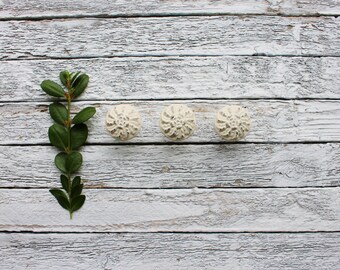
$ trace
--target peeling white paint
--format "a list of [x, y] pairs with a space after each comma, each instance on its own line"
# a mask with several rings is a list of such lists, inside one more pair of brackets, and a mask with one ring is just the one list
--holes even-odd
[[[227, 105], [238, 105], [249, 109], [249, 113], [252, 120], [252, 130], [244, 140], [248, 142], [268, 142], [327, 141], [338, 141], [340, 134], [340, 108], [338, 100], [297, 100], [293, 102], [288, 100], [212, 100], [208, 101], [192, 100], [189, 103], [185, 100], [176, 100], [177, 104], [188, 104], [194, 112], [198, 127], [194, 134], [185, 141], [188, 142], [217, 142], [222, 140], [216, 133], [214, 129], [214, 120], [218, 109]], [[2, 129], [0, 136], [1, 144], [34, 144], [49, 143], [46, 132], [51, 124], [51, 120], [47, 111], [47, 103], [29, 103], [5, 103], [0, 108], [0, 125]], [[171, 101], [139, 101], [134, 103], [141, 116], [144, 124], [138, 136], [134, 138], [134, 142], [153, 143], [166, 142], [168, 141], [159, 130], [159, 114], [165, 106], [175, 102]], [[120, 102], [95, 102], [97, 114], [90, 120], [92, 133], [89, 137], [89, 143], [112, 143], [112, 138], [105, 128], [105, 116], [109, 108]], [[89, 106], [89, 102], [77, 102], [78, 109]]]
[[106, 232], [146, 232], [169, 231], [203, 232], [280, 231], [290, 232], [299, 231], [335, 231], [339, 230], [340, 214], [337, 208], [340, 202], [340, 187], [329, 188], [251, 189], [218, 189], [204, 190], [200, 193], [179, 189], [165, 190], [160, 190], [152, 196], [146, 195], [143, 190], [113, 189], [85, 190], [87, 197], [86, 203], [82, 209], [74, 214], [74, 219], [70, 221], [66, 211], [60, 207], [49, 193], [42, 189], [23, 189], [19, 190], [7, 189], [0, 189], [1, 206], [0, 211], [0, 229], [13, 231], [30, 230], [42, 232], [46, 231], [71, 232], [91, 232], [95, 231]]
[[17, 15], [22, 16], [53, 16], [57, 15], [61, 16], [84, 15], [100, 14], [111, 15], [137, 15], [141, 14], [145, 15], [160, 14], [166, 15], [169, 14], [214, 14], [218, 13], [241, 14], [264, 14], [271, 15], [279, 13], [289, 15], [308, 15], [339, 14], [339, 6], [336, 0], [310, 0], [306, 1], [296, 0], [254, 0], [232, 1], [222, 1], [208, 0], [192, 1], [174, 0], [170, 1], [136, 0], [132, 2], [128, 0], [113, 1], [101, 0], [94, 1], [88, 0], [83, 0], [81, 4], [75, 9], [72, 1], [57, 0], [51, 1], [31, 0], [29, 1], [9, 1], [8, 8], [4, 10], [0, 11], [0, 16], [8, 17]]
[[[254, 55], [254, 48], [259, 54], [274, 55], [318, 55], [337, 56], [339, 51], [337, 39], [340, 24], [340, 20], [335, 20], [330, 17], [320, 17], [311, 25], [308, 17], [256, 16], [250, 17], [246, 20], [240, 16], [181, 16], [157, 18], [159, 17], [136, 18], [130, 21], [125, 18], [107, 19], [77, 19], [38, 21], [30, 22], [28, 27], [24, 22], [0, 21], [0, 29], [3, 29], [3, 35], [0, 41], [0, 47], [6, 48], [0, 52], [0, 59], [9, 59], [45, 57], [107, 57], [120, 56], [201, 55]], [[303, 28], [304, 42], [295, 39], [290, 28], [302, 24], [307, 26]], [[20, 37], [13, 42], [12, 28], [15, 28], [15, 36]], [[44, 33], [42, 37], [37, 38], [37, 33]], [[77, 36], [72, 35], [77, 31]], [[44, 42], [40, 42], [43, 37]]]
[[[74, 1], [55, 0], [1, 1], [0, 18], [1, 39], [0, 98], [0, 188], [0, 269], [48, 269], [52, 265], [57, 269], [148, 269], [152, 270], [297, 269], [336, 269], [339, 263], [340, 199], [339, 177], [340, 150], [338, 142], [340, 137], [339, 37], [339, 20], [322, 14], [340, 14], [336, 1], [264, 0], [224, 1], [203, 0], [195, 1], [165, 1], [143, 0], [130, 1], [84, 0], [74, 8]], [[87, 92], [75, 106], [75, 111], [91, 104], [97, 107], [98, 113], [90, 124], [92, 133], [89, 142], [97, 144], [84, 147], [84, 165], [81, 172], [85, 181], [87, 200], [83, 209], [75, 213], [73, 221], [48, 192], [47, 187], [58, 186], [58, 173], [52, 162], [57, 150], [43, 144], [48, 143], [46, 132], [50, 124], [46, 96], [39, 88], [40, 82], [48, 77], [58, 81], [59, 70], [70, 68], [88, 72], [91, 79]], [[109, 107], [126, 99], [134, 100], [147, 125], [135, 141], [143, 144], [114, 145], [104, 128], [104, 116]], [[158, 117], [163, 107], [178, 100], [189, 104], [197, 115], [198, 129], [187, 145], [167, 144], [159, 131]], [[234, 103], [248, 108], [253, 120], [253, 129], [246, 142], [262, 142], [258, 144], [221, 144], [213, 129], [213, 120], [218, 108]], [[16, 17], [39, 18], [72, 15], [74, 19], [34, 20], [9, 20]], [[118, 18], [86, 18], [93, 15], [111, 15]], [[50, 58], [76, 57], [74, 60], [55, 60]], [[175, 14], [195, 14], [201, 16], [172, 16]], [[252, 56], [255, 52], [272, 57]], [[310, 54], [328, 57], [305, 57]], [[271, 16], [279, 13], [289, 16]]]
[[[300, 233], [288, 234], [272, 233], [268, 234], [258, 233], [254, 234], [232, 233], [197, 234], [189, 233], [181, 234], [167, 233], [97, 234], [27, 234], [13, 233], [9, 238], [7, 234], [0, 234], [0, 251], [2, 258], [0, 265], [3, 269], [21, 269], [28, 268], [34, 270], [49, 269], [52, 261], [55, 269], [71, 270], [76, 269], [109, 269], [130, 270], [134, 269], [167, 270], [204, 270], [208, 269], [221, 270], [229, 269], [238, 270], [263, 270], [290, 269], [309, 270], [314, 269], [323, 270], [338, 269], [340, 233]], [[316, 257], [321, 259], [315, 261]]]
[[[11, 82], [0, 84], [0, 101], [46, 101], [46, 96], [41, 90], [39, 86], [46, 76], [57, 81], [59, 69], [82, 70], [87, 72], [91, 79], [85, 95], [79, 97], [80, 100], [99, 100], [112, 99], [114, 90], [114, 98], [120, 100], [157, 99], [169, 99], [169, 93], [175, 98], [187, 99], [200, 98], [283, 98], [317, 98], [340, 99], [340, 87], [338, 83], [340, 79], [340, 57], [255, 57], [229, 56], [227, 57], [157, 57], [128, 58], [60, 60], [5, 61], [1, 62], [0, 76], [3, 82]], [[45, 67], [49, 67], [48, 76]], [[21, 76], [15, 76], [19, 72]]]

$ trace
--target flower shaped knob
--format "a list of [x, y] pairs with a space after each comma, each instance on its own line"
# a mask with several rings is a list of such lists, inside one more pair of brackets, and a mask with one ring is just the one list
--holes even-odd
[[196, 123], [195, 116], [192, 110], [188, 106], [180, 104], [173, 104], [165, 108], [161, 114], [160, 119], [160, 128], [162, 133], [168, 138], [175, 141], [185, 139], [192, 135], [196, 127]]
[[137, 135], [141, 127], [141, 119], [140, 115], [134, 106], [122, 104], [121, 105], [113, 106], [108, 112], [106, 116], [106, 127], [113, 137], [120, 140], [125, 141], [131, 139]]
[[237, 141], [243, 139], [248, 133], [250, 129], [250, 124], [251, 122], [247, 110], [242, 107], [233, 105], [235, 106], [227, 106], [219, 110], [216, 116], [215, 124], [216, 132], [221, 136], [223, 140], [232, 141]]

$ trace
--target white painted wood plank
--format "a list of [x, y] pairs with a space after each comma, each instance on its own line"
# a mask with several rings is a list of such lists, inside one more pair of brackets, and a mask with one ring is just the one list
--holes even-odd
[[249, 0], [235, 1], [229, 0], [217, 1], [209, 0], [187, 1], [174, 0], [168, 1], [157, 0], [113, 1], [99, 0], [95, 1], [85, 0], [77, 2], [76, 7], [73, 1], [69, 0], [56, 0], [52, 1], [32, 0], [28, 1], [2, 0], [0, 3], [0, 18], [32, 17], [55, 16], [103, 15], [114, 15], [112, 16], [131, 15], [135, 16], [142, 15], [199, 14], [277, 14], [300, 15], [339, 14], [340, 14], [339, 0], [311, 0], [307, 1], [295, 0], [285, 0], [281, 1], [271, 0]]
[[[329, 142], [333, 141], [338, 142], [340, 137], [340, 101], [302, 101], [294, 100], [288, 101], [266, 100], [229, 100], [201, 101], [197, 100], [185, 101], [172, 100], [174, 101], [145, 101], [127, 102], [135, 105], [141, 114], [142, 120], [142, 128], [139, 135], [130, 142], [154, 143], [170, 141], [162, 135], [159, 129], [159, 115], [165, 107], [172, 103], [185, 103], [194, 110], [197, 122], [197, 129], [192, 137], [188, 138], [185, 142], [220, 142], [221, 140], [214, 130], [215, 113], [224, 106], [234, 104], [247, 107], [252, 119], [252, 130], [244, 141], [251, 142], [297, 142], [316, 141]], [[47, 111], [47, 103], [14, 103], [10, 104], [0, 104], [0, 125], [2, 129], [0, 135], [0, 144], [33, 144], [48, 143], [47, 131], [52, 122]], [[121, 102], [77, 102], [73, 110], [78, 111], [86, 106], [96, 106], [97, 114], [91, 120], [89, 124], [90, 133], [89, 138], [89, 143], [120, 143], [111, 137], [105, 126], [105, 115], [112, 106]]]
[[7, 61], [0, 62], [0, 101], [36, 101], [46, 100], [47, 96], [40, 88], [40, 83], [47, 78], [59, 81], [58, 75], [61, 70], [82, 70], [88, 73], [90, 77], [90, 83], [85, 95], [80, 98], [84, 100], [131, 99], [216, 98], [340, 98], [340, 58], [324, 57], [237, 57], [162, 57], [158, 58], [148, 57], [138, 58], [100, 59], [57, 60]]
[[340, 233], [305, 233], [283, 234], [276, 233], [264, 234], [188, 234], [152, 233], [142, 234], [138, 233], [130, 234], [29, 234], [12, 233], [14, 234], [0, 234], [0, 252], [2, 256], [0, 263], [1, 269], [29, 269], [33, 270], [50, 269], [62, 269], [67, 270], [82, 269], [149, 270], [204, 270], [208, 269], [221, 270], [229, 269], [238, 270], [243, 270], [247, 269], [260, 270], [266, 269], [271, 270], [283, 269], [288, 270], [337, 270], [340, 263]]
[[340, 32], [340, 18], [332, 17], [295, 17], [255, 16], [240, 17], [234, 16], [216, 16], [200, 17], [195, 16], [191, 17], [167, 17], [127, 18], [105, 19], [100, 18], [84, 19], [71, 19], [40, 21], [0, 21], [0, 29], [2, 29], [0, 36], [0, 59], [36, 58], [61, 57], [67, 58], [74, 57], [102, 57], [134, 55], [152, 55], [156, 56], [169, 55], [250, 55], [257, 54], [280, 55], [318, 55], [339, 56], [340, 46], [339, 38]]
[[[97, 188], [170, 188], [221, 187], [308, 187], [340, 186], [339, 174], [340, 154], [340, 144], [292, 144], [284, 145], [262, 144], [214, 145], [144, 145], [94, 146], [86, 146], [82, 151], [84, 159], [83, 169], [79, 173], [83, 178], [86, 187]], [[39, 146], [28, 146], [24, 147], [2, 146], [0, 150], [0, 187], [60, 187], [59, 179], [60, 173], [54, 166], [53, 161], [57, 152], [53, 147]]]
[[340, 187], [320, 188], [254, 189], [163, 189], [144, 190], [118, 189], [86, 190], [87, 200], [84, 206], [74, 214], [73, 220], [69, 220], [69, 213], [61, 208], [47, 189], [0, 189], [0, 231], [30, 231], [41, 232], [45, 231], [64, 232], [146, 232], [169, 231], [202, 232], [250, 232], [263, 231], [267, 232], [280, 231], [290, 232], [303, 231], [340, 231]]

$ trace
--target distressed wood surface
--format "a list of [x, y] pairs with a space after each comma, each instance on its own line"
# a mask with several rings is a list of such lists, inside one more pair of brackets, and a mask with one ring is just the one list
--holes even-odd
[[0, 101], [44, 101], [48, 98], [39, 85], [44, 79], [49, 78], [59, 82], [58, 73], [62, 70], [84, 70], [90, 77], [90, 84], [84, 95], [79, 98], [83, 100], [132, 99], [152, 99], [233, 98], [327, 98], [340, 99], [340, 58], [326, 57], [247, 57], [233, 56], [231, 57], [150, 57], [107, 59], [51, 60], [13, 61], [4, 61], [0, 63]]
[[0, 59], [43, 58], [55, 57], [59, 58], [98, 57], [150, 55], [156, 56], [169, 55], [252, 55], [257, 54], [280, 55], [312, 55], [339, 56], [340, 46], [338, 39], [340, 31], [340, 18], [332, 17], [301, 17], [251, 16], [242, 17], [234, 16], [216, 16], [200, 17], [193, 16], [189, 17], [162, 17], [105, 19], [101, 18], [83, 19], [71, 19], [40, 21], [0, 21], [1, 32], [0, 37]]
[[281, 1], [271, 0], [244, 0], [240, 1], [224, 0], [215, 1], [211, 0], [187, 1], [173, 0], [169, 1], [155, 0], [115, 1], [99, 0], [94, 2], [89, 0], [78, 1], [75, 9], [74, 1], [68, 0], [57, 0], [51, 1], [33, 0], [27, 1], [5, 0], [0, 0], [0, 18], [9, 18], [24, 17], [29, 18], [71, 16], [91, 16], [95, 15], [110, 16], [130, 16], [163, 15], [198, 14], [273, 14], [296, 15], [317, 15], [340, 14], [340, 5], [338, 0], [310, 0], [306, 1], [298, 0], [285, 0]]
[[12, 233], [14, 234], [0, 234], [0, 252], [2, 256], [0, 267], [7, 270], [14, 269], [50, 269], [51, 264], [56, 269], [72, 270], [77, 269], [108, 269], [132, 270], [143, 269], [154, 270], [196, 270], [205, 269], [223, 270], [227, 269], [240, 270], [261, 270], [265, 269], [274, 270], [280, 269], [291, 270], [334, 270], [339, 269], [340, 259], [340, 233], [305, 233], [283, 234], [277, 233], [263, 234], [259, 233], [253, 234], [185, 234], [153, 233], [143, 234], [139, 233], [129, 234], [29, 234]]
[[145, 190], [135, 189], [86, 190], [87, 199], [85, 205], [74, 214], [73, 220], [68, 220], [68, 213], [58, 205], [47, 189], [25, 189], [21, 190], [5, 189], [0, 190], [0, 231], [69, 232], [155, 232], [159, 231], [182, 232], [254, 232], [258, 231], [269, 232], [328, 231], [340, 231], [340, 187], [329, 188], [243, 189], [162, 189]]
[[[142, 118], [142, 128], [138, 136], [130, 142], [135, 143], [159, 143], [170, 142], [162, 134], [159, 129], [159, 116], [165, 106], [173, 103], [186, 104], [194, 110], [197, 122], [197, 128], [193, 136], [189, 138], [184, 142], [222, 142], [214, 129], [215, 115], [219, 109], [226, 105], [240, 105], [248, 108], [252, 121], [252, 129], [244, 141], [249, 142], [305, 142], [309, 141], [330, 142], [338, 142], [340, 137], [340, 101], [320, 100], [322, 101], [276, 100], [218, 100], [204, 101], [194, 100], [186, 101], [174, 100], [170, 101], [145, 101], [126, 102], [135, 105]], [[10, 104], [0, 104], [0, 125], [2, 129], [0, 135], [0, 144], [35, 144], [48, 143], [47, 131], [52, 122], [48, 113], [48, 103], [14, 103]], [[105, 114], [114, 105], [122, 102], [111, 102], [76, 102], [74, 108], [75, 112], [89, 105], [97, 107], [97, 113], [89, 123], [90, 131], [88, 143], [102, 143], [111, 144], [120, 142], [113, 139], [105, 127]]]
[[[227, 0], [169, 1], [154, 0], [82, 1], [75, 6], [74, 1], [26, 1], [0, 0], [0, 269], [165, 269], [250, 269], [340, 269], [340, 184], [339, 179], [340, 139], [340, 57], [340, 4], [338, 0], [267, 0], [231, 1]], [[71, 222], [68, 215], [48, 192], [48, 187], [59, 186], [58, 173], [52, 162], [57, 151], [47, 144], [47, 130], [51, 122], [47, 111], [48, 99], [38, 87], [43, 79], [56, 78], [61, 69], [83, 70], [91, 76], [90, 87], [80, 102], [75, 102], [75, 111], [88, 105], [96, 105], [98, 113], [90, 123], [90, 143], [83, 150], [85, 163], [80, 173], [85, 179], [87, 201]], [[194, 136], [182, 144], [172, 143], [163, 137], [158, 128], [159, 115], [163, 108], [172, 103], [185, 103], [194, 109], [198, 126]], [[213, 129], [214, 117], [219, 108], [233, 103], [247, 107], [253, 120], [251, 132], [244, 143], [223, 144]], [[127, 145], [122, 145], [112, 139], [104, 127], [104, 116], [111, 106], [122, 102], [135, 104], [142, 115], [143, 127], [139, 136]]]
[[[125, 1], [83, 0], [79, 2], [36, 0], [26, 1], [0, 0], [0, 269], [172, 269], [241, 269], [340, 269], [340, 184], [339, 179], [340, 143], [339, 65], [340, 5], [339, 0], [266, 0], [231, 1], [227, 0], [170, 1], [150, 0]], [[47, 128], [51, 124], [47, 111], [48, 99], [38, 87], [42, 80], [57, 75], [61, 69], [83, 70], [91, 76], [90, 88], [74, 109], [94, 104], [99, 112], [90, 123], [90, 144], [83, 149], [85, 162], [80, 174], [84, 176], [87, 199], [83, 209], [76, 213], [71, 221], [46, 188], [59, 185], [57, 171], [52, 161], [57, 151], [47, 144]], [[159, 132], [158, 119], [163, 107], [172, 103], [185, 103], [194, 109], [199, 124], [195, 135], [184, 144], [169, 143]], [[217, 110], [227, 104], [239, 104], [249, 108], [253, 121], [252, 130], [245, 143], [223, 144], [213, 130], [214, 117]], [[143, 117], [143, 128], [139, 136], [127, 145], [120, 145], [105, 131], [104, 117], [110, 106], [125, 101], [137, 105]]]
[[[83, 169], [79, 173], [83, 178], [86, 187], [95, 188], [180, 188], [207, 187], [308, 187], [340, 186], [339, 174], [340, 170], [340, 144], [290, 144], [286, 145], [260, 144], [214, 145], [129, 145], [107, 146], [86, 146], [82, 151], [84, 159]], [[4, 146], [0, 148], [0, 187], [35, 187], [42, 188], [60, 187], [59, 173], [52, 162], [57, 152], [53, 147], [39, 146], [27, 146], [23, 147]], [[31, 168], [29, 174], [27, 168]]]

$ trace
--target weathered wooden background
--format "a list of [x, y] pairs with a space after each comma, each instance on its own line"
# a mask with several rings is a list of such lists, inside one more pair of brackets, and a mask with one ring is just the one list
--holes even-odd
[[[340, 0], [218, 0], [157, 0], [113, 1], [29, 0], [0, 0], [0, 269], [102, 269], [129, 270], [272, 269], [340, 269], [340, 19]], [[87, 203], [71, 220], [48, 192], [48, 188], [58, 186], [58, 172], [52, 163], [56, 150], [49, 146], [46, 134], [50, 121], [46, 106], [52, 101], [39, 88], [40, 81], [49, 78], [57, 80], [59, 71], [64, 69], [81, 70], [90, 75], [91, 81], [86, 94], [76, 103], [75, 110], [90, 104], [97, 107], [98, 113], [90, 123], [90, 138], [83, 150], [85, 162], [81, 173], [86, 181]], [[158, 117], [163, 107], [172, 103], [185, 103], [194, 109], [199, 127], [194, 136], [183, 143], [173, 143], [165, 139], [158, 130]], [[237, 143], [223, 143], [213, 131], [213, 121], [216, 110], [227, 104], [237, 104], [247, 107], [253, 120], [252, 131], [244, 141]], [[138, 107], [143, 118], [143, 128], [140, 136], [128, 143], [121, 144], [111, 138], [104, 128], [104, 116], [109, 107], [118, 103], [131, 103]]]

